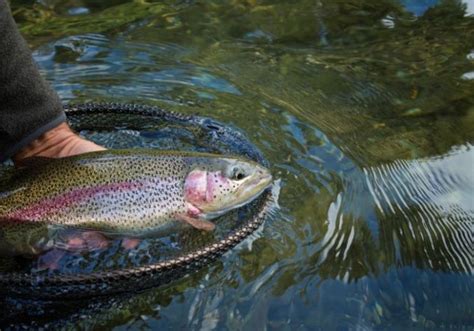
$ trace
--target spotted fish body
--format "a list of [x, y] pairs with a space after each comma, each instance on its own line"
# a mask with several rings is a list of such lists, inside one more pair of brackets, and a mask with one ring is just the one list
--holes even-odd
[[[162, 231], [176, 220], [185, 220], [199, 228], [199, 224], [250, 201], [263, 191], [270, 183], [271, 177], [267, 170], [256, 163], [236, 158], [209, 154], [168, 152], [152, 150], [116, 150], [92, 153], [50, 161], [44, 164], [23, 169], [5, 186], [9, 189], [0, 193], [0, 249], [13, 243], [16, 250], [23, 251], [22, 247], [33, 247], [35, 242], [47, 239], [47, 233], [56, 227], [99, 231], [108, 234], [139, 237]], [[236, 171], [240, 177], [246, 178], [234, 178]]]

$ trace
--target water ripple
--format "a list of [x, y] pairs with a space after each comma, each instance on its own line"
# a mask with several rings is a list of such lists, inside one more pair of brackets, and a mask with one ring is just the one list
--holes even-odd
[[51, 80], [53, 85], [63, 100], [68, 101], [81, 95], [85, 96], [89, 99], [128, 98], [145, 98], [151, 100], [177, 100], [175, 94], [185, 88], [193, 90], [198, 97], [205, 95], [211, 99], [213, 93], [227, 93], [237, 95], [241, 94], [239, 89], [226, 80], [217, 76], [204, 67], [179, 61], [185, 56], [192, 53], [191, 49], [167, 42], [161, 43], [147, 43], [127, 41], [121, 37], [109, 38], [100, 34], [87, 34], [67, 37], [46, 45], [35, 51], [34, 56], [46, 77]]
[[443, 156], [426, 159], [405, 161], [401, 160], [374, 168], [364, 169], [369, 191], [384, 221], [381, 226], [398, 230], [397, 240], [403, 241], [402, 246], [409, 249], [423, 249], [416, 254], [412, 251], [416, 264], [423, 264], [419, 257], [426, 254], [425, 259], [431, 266], [446, 267], [473, 273], [474, 215], [474, 175], [472, 168], [474, 161], [474, 152], [472, 145], [468, 144], [457, 148]]

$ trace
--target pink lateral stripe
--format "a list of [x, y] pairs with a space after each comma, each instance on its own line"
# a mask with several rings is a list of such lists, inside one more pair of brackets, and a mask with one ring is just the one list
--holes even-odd
[[145, 182], [120, 182], [122, 183], [107, 184], [95, 187], [87, 188], [75, 189], [58, 196], [51, 198], [47, 198], [31, 205], [14, 211], [2, 217], [6, 219], [18, 221], [36, 221], [46, 216], [56, 212], [75, 203], [81, 202], [88, 198], [90, 198], [100, 193], [123, 191], [126, 191], [140, 188], [144, 186]]

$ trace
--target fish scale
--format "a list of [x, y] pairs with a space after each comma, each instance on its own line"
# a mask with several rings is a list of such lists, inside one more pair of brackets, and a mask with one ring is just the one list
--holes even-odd
[[[71, 200], [78, 199], [78, 204], [48, 216], [48, 222], [60, 225], [77, 225], [81, 223], [87, 227], [87, 216], [94, 217], [93, 204], [99, 202], [102, 207], [95, 211], [101, 211], [103, 223], [110, 223], [112, 217], [116, 222], [123, 221], [125, 226], [135, 218], [131, 217], [127, 220], [113, 218], [119, 210], [125, 218], [128, 210], [132, 214], [140, 206], [142, 198], [150, 194], [161, 194], [164, 203], [171, 203], [173, 196], [169, 194], [162, 194], [166, 184], [175, 189], [168, 192], [178, 196], [187, 168], [185, 163], [180, 160], [176, 155], [163, 155], [150, 157], [142, 152], [128, 157], [116, 157], [127, 154], [122, 151], [109, 156], [110, 152], [104, 155], [88, 155], [60, 160], [41, 166], [37, 169], [26, 169], [22, 171], [20, 179], [15, 177], [12, 192], [18, 191], [0, 200], [1, 205], [0, 216], [4, 217], [9, 215], [20, 216], [22, 211], [29, 219], [19, 218], [30, 221], [42, 221], [40, 217], [29, 217], [32, 213], [26, 212], [37, 206], [44, 205], [48, 198], [62, 194], [66, 194]], [[148, 188], [144, 193], [133, 189], [139, 182], [147, 183], [159, 183], [155, 185], [144, 186]], [[92, 183], [99, 190], [104, 187], [101, 193], [86, 195]], [[158, 205], [154, 209], [159, 214], [159, 210], [166, 210], [163, 205]], [[116, 209], [117, 205], [126, 201], [126, 208]], [[83, 222], [78, 218], [78, 214], [84, 216]], [[109, 195], [112, 201], [102, 200]], [[128, 171], [116, 171], [124, 168]], [[127, 187], [127, 183], [136, 183]], [[153, 213], [152, 217], [161, 216]], [[169, 180], [170, 175], [175, 181]], [[113, 209], [108, 212], [107, 208]], [[57, 204], [58, 201], [51, 201]]]

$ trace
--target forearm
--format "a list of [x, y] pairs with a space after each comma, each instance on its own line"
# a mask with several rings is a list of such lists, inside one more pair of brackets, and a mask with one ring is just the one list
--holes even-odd
[[46, 132], [65, 121], [65, 116], [58, 96], [40, 75], [36, 64], [26, 43], [20, 34], [13, 19], [9, 8], [5, 0], [0, 0], [0, 161], [7, 159]]

